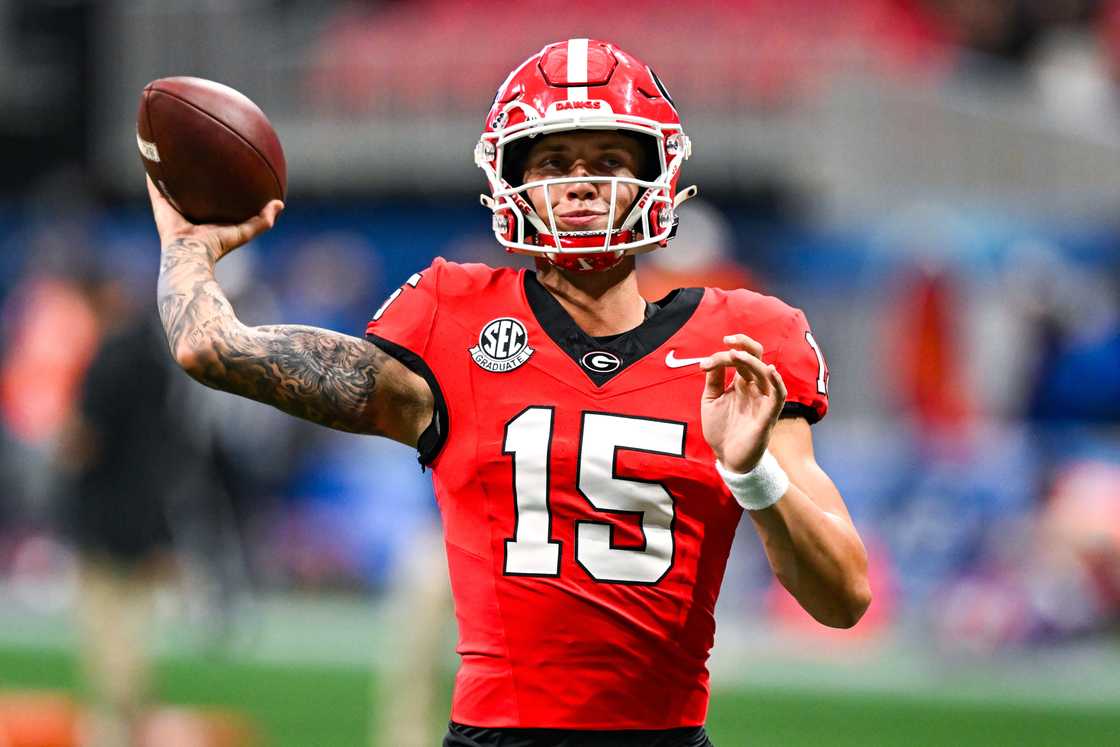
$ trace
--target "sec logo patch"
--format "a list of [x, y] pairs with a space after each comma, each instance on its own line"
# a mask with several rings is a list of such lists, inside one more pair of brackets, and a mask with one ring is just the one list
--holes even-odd
[[472, 359], [483, 369], [493, 372], [508, 372], [520, 366], [535, 352], [528, 344], [526, 328], [518, 319], [504, 317], [493, 320], [485, 325], [479, 336], [478, 345], [469, 349]]

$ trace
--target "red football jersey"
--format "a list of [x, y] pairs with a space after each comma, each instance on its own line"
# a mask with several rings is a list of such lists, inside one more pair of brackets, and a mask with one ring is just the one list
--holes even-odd
[[441, 513], [460, 635], [452, 720], [473, 726], [584, 729], [664, 729], [703, 724], [710, 694], [706, 661], [713, 642], [715, 604], [741, 510], [714, 469], [714, 454], [703, 438], [698, 408], [705, 378], [696, 361], [723, 348], [723, 335], [744, 332], [765, 346], [764, 360], [777, 366], [788, 388], [788, 411], [815, 421], [827, 411], [827, 368], [802, 313], [776, 299], [743, 290], [681, 289], [666, 297], [637, 329], [600, 341], [585, 334], [530, 271], [437, 261], [390, 296], [368, 325], [368, 337], [429, 381], [436, 398], [436, 417], [420, 443], [421, 461], [431, 466]]

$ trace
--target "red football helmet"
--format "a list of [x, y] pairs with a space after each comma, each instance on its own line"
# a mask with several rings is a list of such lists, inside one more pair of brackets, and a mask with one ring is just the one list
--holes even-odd
[[[516, 68], [499, 88], [475, 152], [475, 160], [488, 179], [492, 195], [482, 195], [482, 203], [494, 212], [493, 227], [497, 240], [510, 251], [546, 257], [555, 264], [576, 271], [603, 270], [617, 264], [625, 254], [645, 252], [666, 245], [677, 229], [676, 207], [697, 192], [695, 186], [676, 193], [680, 166], [691, 153], [691, 142], [683, 132], [678, 113], [666, 89], [651, 68], [608, 42], [584, 39], [571, 39], [547, 46]], [[549, 178], [522, 184], [521, 161], [533, 137], [564, 131], [605, 129], [627, 131], [643, 144], [648, 170], [637, 177], [593, 176]], [[550, 204], [546, 223], [524, 196], [528, 189], [576, 182], [611, 183], [611, 195], [607, 230], [559, 231]], [[639, 195], [631, 206], [616, 205], [619, 183], [636, 184]], [[628, 209], [620, 224], [616, 216]]]

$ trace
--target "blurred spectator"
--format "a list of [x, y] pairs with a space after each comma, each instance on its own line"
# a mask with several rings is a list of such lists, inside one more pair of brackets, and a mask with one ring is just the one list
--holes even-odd
[[905, 271], [894, 296], [893, 307], [887, 315], [888, 323], [887, 360], [890, 381], [894, 384], [901, 408], [915, 420], [921, 432], [932, 436], [958, 434], [967, 424], [973, 408], [968, 392], [969, 363], [963, 354], [961, 329], [963, 312], [951, 274], [924, 267]]
[[442, 721], [440, 710], [444, 684], [455, 672], [451, 654], [454, 648], [453, 624], [454, 608], [449, 584], [447, 561], [437, 517], [429, 516], [426, 526], [415, 529], [408, 551], [399, 559], [388, 594], [388, 603], [395, 639], [384, 654], [375, 701], [379, 731], [373, 735], [372, 747], [387, 745], [422, 745], [437, 744], [439, 737], [434, 726]]
[[1115, 461], [1090, 458], [1071, 461], [1061, 466], [1040, 514], [1035, 517], [1025, 515], [1015, 524], [1006, 524], [999, 540], [991, 544], [992, 551], [959, 579], [947, 585], [936, 605], [934, 619], [944, 645], [973, 651], [1065, 639], [1108, 629], [1120, 621], [1120, 467]]
[[75, 278], [53, 272], [36, 272], [27, 276], [13, 291], [4, 304], [5, 341], [0, 372], [0, 414], [8, 432], [29, 446], [44, 446], [54, 438], [71, 413], [84, 372], [97, 346], [100, 335], [99, 303], [107, 312], [114, 290], [110, 284], [99, 285], [94, 278]]
[[[222, 478], [218, 446], [205, 416], [215, 394], [184, 376], [168, 354], [162, 325], [153, 309], [123, 316], [119, 306], [99, 319], [107, 331], [82, 381], [77, 406], [59, 440], [56, 462], [68, 479], [63, 486], [63, 523], [78, 549], [80, 578], [78, 607], [84, 670], [92, 700], [86, 743], [94, 747], [121, 747], [140, 743], [143, 716], [151, 703], [151, 666], [148, 650], [154, 621], [153, 596], [158, 586], [171, 578], [177, 548], [188, 569], [200, 567], [222, 588], [224, 560], [239, 543], [224, 536], [232, 523], [228, 485]], [[202, 594], [212, 593], [203, 582]]]
[[[1088, 628], [1095, 628], [1120, 623], [1120, 462], [1090, 458], [1072, 462], [1064, 466], [1058, 473], [1040, 519], [1040, 531], [1044, 555], [1050, 551], [1058, 556], [1057, 566], [1068, 568], [1082, 582], [1071, 586], [1086, 591], [1085, 605], [1090, 611]], [[1062, 605], [1054, 605], [1052, 612], [1063, 614]]]
[[1115, 279], [1106, 269], [1081, 265], [1068, 259], [1059, 248], [1038, 243], [1022, 245], [1010, 259], [1006, 275], [1010, 302], [1029, 329], [1027, 345], [1035, 357], [1027, 369], [1028, 393], [1023, 409], [1029, 419], [1043, 424], [1100, 423], [1120, 423], [1120, 297]]
[[101, 347], [85, 379], [78, 413], [60, 447], [60, 463], [74, 475], [67, 522], [79, 549], [81, 566], [80, 613], [85, 670], [93, 698], [88, 744], [94, 747], [119, 747], [136, 741], [141, 718], [150, 698], [150, 666], [146, 649], [152, 621], [152, 591], [171, 547], [165, 512], [170, 502], [198, 477], [199, 456], [171, 399], [172, 373], [157, 319], [146, 315], [112, 334]]
[[[36, 265], [17, 285], [2, 305], [3, 332], [0, 336], [0, 433], [3, 447], [0, 457], [0, 489], [6, 491], [0, 516], [0, 555], [10, 551], [14, 577], [25, 593], [24, 602], [36, 607], [55, 608], [64, 604], [72, 581], [66, 573], [72, 569], [72, 556], [51, 531], [55, 508], [51, 502], [55, 479], [52, 455], [72, 418], [80, 396], [82, 380], [102, 337], [104, 324], [120, 313], [122, 302], [116, 284], [105, 281], [88, 262], [72, 262], [68, 268], [44, 255], [35, 257]], [[44, 231], [39, 238], [48, 239], [53, 233]]]

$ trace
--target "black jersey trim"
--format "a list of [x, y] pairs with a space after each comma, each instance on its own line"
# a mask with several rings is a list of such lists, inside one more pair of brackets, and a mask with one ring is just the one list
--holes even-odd
[[443, 747], [713, 747], [703, 726], [656, 730], [589, 730], [530, 728], [495, 728], [470, 726], [451, 721], [443, 743]]
[[[596, 387], [600, 387], [663, 344], [686, 324], [703, 300], [704, 288], [677, 288], [651, 306], [655, 309], [638, 327], [607, 339], [597, 339], [586, 334], [574, 321], [563, 307], [539, 281], [534, 271], [526, 270], [524, 276], [524, 289], [529, 306], [537, 321], [549, 336], [576, 364]], [[581, 363], [585, 356], [596, 351], [610, 352], [620, 359], [621, 365], [611, 371], [593, 371]]]
[[433, 395], [434, 400], [432, 421], [420, 435], [417, 442], [418, 460], [422, 466], [428, 467], [440, 452], [449, 432], [449, 415], [443, 393], [433, 372], [423, 359], [416, 353], [398, 344], [372, 333], [366, 333], [366, 339], [400, 362], [427, 382]]
[[820, 420], [821, 416], [815, 408], [809, 405], [799, 402], [786, 402], [783, 407], [779, 416], [780, 418], [801, 417], [807, 420], [810, 425], [814, 424]]

